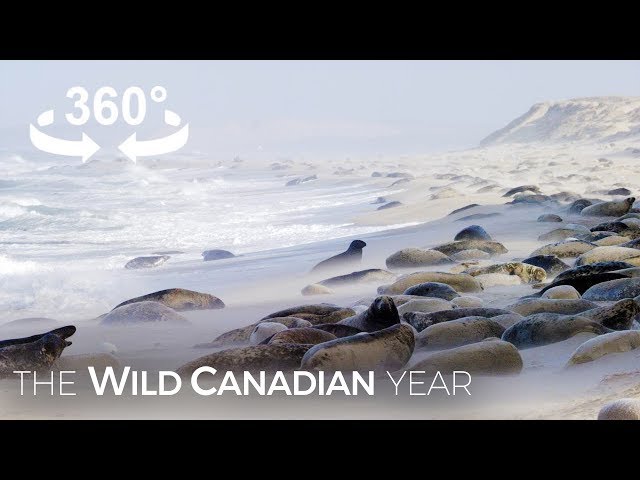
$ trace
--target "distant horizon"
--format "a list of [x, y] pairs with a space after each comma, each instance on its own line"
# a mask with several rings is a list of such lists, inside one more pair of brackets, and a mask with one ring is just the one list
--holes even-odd
[[[153, 85], [165, 85], [169, 93], [166, 105], [190, 123], [192, 136], [185, 150], [224, 155], [312, 156], [323, 155], [361, 156], [376, 155], [409, 155], [476, 148], [485, 137], [526, 113], [534, 104], [597, 97], [640, 97], [640, 61], [142, 61], [0, 61], [0, 146], [7, 150], [28, 148], [27, 127], [43, 111], [50, 108], [72, 111], [72, 100], [65, 98], [67, 88], [80, 84], [92, 92], [104, 85], [114, 86], [120, 96], [127, 86], [137, 85], [147, 92]], [[102, 139], [104, 144], [114, 147], [133, 131], [125, 125], [73, 127], [55, 124], [51, 128], [72, 139], [83, 131]], [[160, 126], [150, 120], [138, 130], [152, 135]], [[102, 154], [117, 154], [117, 150], [106, 147]]]

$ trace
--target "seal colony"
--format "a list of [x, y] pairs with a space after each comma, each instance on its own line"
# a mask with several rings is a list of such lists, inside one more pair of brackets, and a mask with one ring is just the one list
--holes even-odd
[[[395, 236], [390, 231], [357, 239], [340, 240], [316, 256], [303, 249], [285, 252], [291, 275], [279, 277], [260, 263], [261, 277], [225, 289], [217, 276], [205, 286], [191, 280], [189, 269], [181, 270], [182, 285], [162, 281], [129, 295], [111, 299], [97, 319], [79, 324], [82, 341], [85, 328], [101, 333], [101, 351], [85, 342], [81, 356], [67, 350], [70, 332], [54, 330], [23, 337], [7, 333], [0, 342], [0, 375], [9, 376], [12, 369], [45, 370], [99, 362], [120, 370], [133, 351], [122, 347], [116, 338], [136, 337], [138, 359], [149, 364], [159, 357], [184, 380], [195, 377], [205, 395], [302, 394], [368, 394], [374, 380], [392, 387], [418, 370], [447, 377], [461, 371], [474, 376], [470, 391], [477, 382], [490, 381], [492, 386], [517, 389], [531, 372], [544, 381], [564, 383], [562, 375], [590, 374], [596, 383], [613, 359], [632, 361], [640, 346], [640, 213], [634, 197], [612, 199], [591, 190], [582, 197], [571, 192], [547, 193], [547, 188], [515, 182], [500, 186], [491, 179], [452, 173], [437, 179], [444, 185], [422, 191], [423, 201], [436, 203], [448, 197], [460, 200], [452, 214]], [[264, 260], [223, 250], [206, 250], [198, 259], [199, 268], [210, 273], [237, 263], [252, 266]], [[145, 278], [181, 266], [162, 257], [178, 253], [158, 250], [157, 257], [136, 257], [125, 273]], [[379, 212], [370, 205], [372, 215], [384, 215], [395, 225], [404, 223], [412, 204], [404, 200]], [[635, 403], [608, 398], [596, 407], [615, 401], [601, 416], [612, 418]], [[27, 318], [6, 327], [31, 329], [28, 334], [47, 331]], [[492, 191], [506, 203], [497, 206], [469, 196]], [[541, 166], [523, 158], [521, 166], [508, 175], [531, 171]], [[605, 191], [624, 191], [612, 183]], [[511, 406], [497, 402], [494, 412]], [[543, 363], [554, 354], [553, 367]], [[597, 180], [584, 174], [584, 183]], [[151, 350], [156, 358], [143, 357]], [[466, 181], [464, 188], [452, 185]]]

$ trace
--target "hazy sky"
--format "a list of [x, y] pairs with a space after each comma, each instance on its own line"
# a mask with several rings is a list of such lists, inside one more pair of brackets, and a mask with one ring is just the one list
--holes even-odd
[[[103, 85], [111, 85], [121, 93], [128, 85], [138, 85], [148, 92], [153, 85], [164, 85], [169, 92], [164, 106], [176, 112], [191, 125], [192, 137], [188, 147], [214, 153], [250, 154], [258, 149], [277, 155], [417, 153], [475, 146], [482, 138], [528, 110], [535, 102], [585, 96], [621, 95], [640, 96], [640, 61], [151, 61], [0, 61], [0, 140], [3, 147], [27, 144], [27, 126], [44, 110], [55, 107], [71, 110], [72, 101], [65, 98], [67, 88], [81, 84], [91, 92]], [[79, 135], [78, 127], [64, 126], [67, 138]], [[110, 131], [119, 139], [123, 133], [115, 125]]]

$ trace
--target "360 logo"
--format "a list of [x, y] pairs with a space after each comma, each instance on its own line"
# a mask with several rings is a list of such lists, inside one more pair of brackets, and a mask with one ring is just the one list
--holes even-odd
[[[144, 91], [139, 87], [135, 86], [128, 87], [123, 93], [119, 107], [115, 100], [118, 96], [116, 89], [109, 86], [103, 86], [96, 91], [89, 107], [89, 93], [84, 87], [76, 86], [69, 88], [65, 97], [74, 100], [74, 112], [65, 113], [64, 117], [71, 126], [84, 126], [92, 115], [97, 123], [103, 126], [113, 125], [121, 115], [125, 123], [132, 126], [138, 126], [145, 120], [147, 109], [147, 98]], [[81, 157], [83, 164], [102, 148], [83, 131], [81, 140], [68, 140], [51, 136], [41, 131], [30, 123], [30, 139], [33, 145], [40, 150], [51, 154]], [[138, 141], [135, 131], [117, 147], [120, 151], [134, 162], [140, 157], [160, 155], [177, 151], [186, 144], [189, 134], [189, 124], [185, 124], [179, 131], [165, 137], [149, 140]], [[39, 127], [46, 127], [53, 124], [55, 119], [54, 110], [47, 110], [38, 116], [37, 123]], [[181, 123], [181, 116], [170, 110], [164, 109], [164, 122], [171, 127], [179, 127]], [[150, 99], [157, 103], [164, 102], [167, 97], [167, 90], [161, 86], [154, 86], [150, 92]]]

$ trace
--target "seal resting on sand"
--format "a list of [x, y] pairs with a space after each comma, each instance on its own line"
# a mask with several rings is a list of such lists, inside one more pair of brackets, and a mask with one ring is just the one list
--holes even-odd
[[172, 309], [178, 311], [200, 310], [213, 309], [220, 309], [225, 307], [224, 302], [218, 298], [212, 295], [184, 289], [180, 288], [172, 288], [155, 292], [128, 300], [117, 305], [114, 309], [129, 304], [145, 301], [152, 301], [159, 302]]
[[341, 338], [313, 346], [304, 356], [301, 363], [301, 368], [308, 370], [335, 371], [364, 371], [369, 370], [379, 372], [396, 370], [404, 367], [413, 354], [415, 343], [414, 331], [411, 326], [404, 324], [398, 324], [376, 332], [356, 335], [351, 337]]
[[233, 348], [210, 354], [196, 359], [183, 365], [176, 370], [177, 374], [184, 378], [192, 375], [195, 370], [203, 366], [208, 366], [220, 371], [232, 371], [236, 372], [249, 371], [264, 371], [268, 372], [281, 371], [290, 371], [298, 368], [303, 357], [312, 345], [288, 344], [276, 344], [274, 345], [254, 345], [245, 347]]
[[629, 212], [635, 201], [635, 197], [630, 197], [623, 200], [615, 201], [609, 201], [595, 204], [588, 206], [581, 210], [580, 214], [584, 216], [604, 216], [619, 217]]
[[563, 341], [579, 333], [588, 332], [599, 335], [613, 331], [600, 324], [580, 315], [564, 315], [553, 313], [539, 313], [527, 317], [507, 329], [502, 336], [502, 340], [512, 343], [520, 349], [540, 346]]
[[75, 332], [75, 327], [65, 327], [65, 330], [57, 329], [60, 334], [50, 332], [36, 336], [38, 340], [30, 341], [31, 337], [3, 341], [4, 346], [0, 347], [0, 377], [6, 377], [15, 375], [13, 371], [38, 371], [46, 369], [50, 369], [61, 355], [64, 349], [72, 344], [72, 342], [65, 340]]
[[311, 272], [316, 272], [338, 267], [358, 265], [361, 261], [362, 257], [362, 250], [367, 244], [361, 240], [353, 240], [346, 251], [320, 262], [312, 268]]
[[379, 296], [373, 302], [367, 310], [338, 322], [339, 324], [354, 327], [364, 332], [371, 332], [383, 329], [391, 326], [400, 322], [400, 320], [397, 308], [392, 298], [388, 296]]

